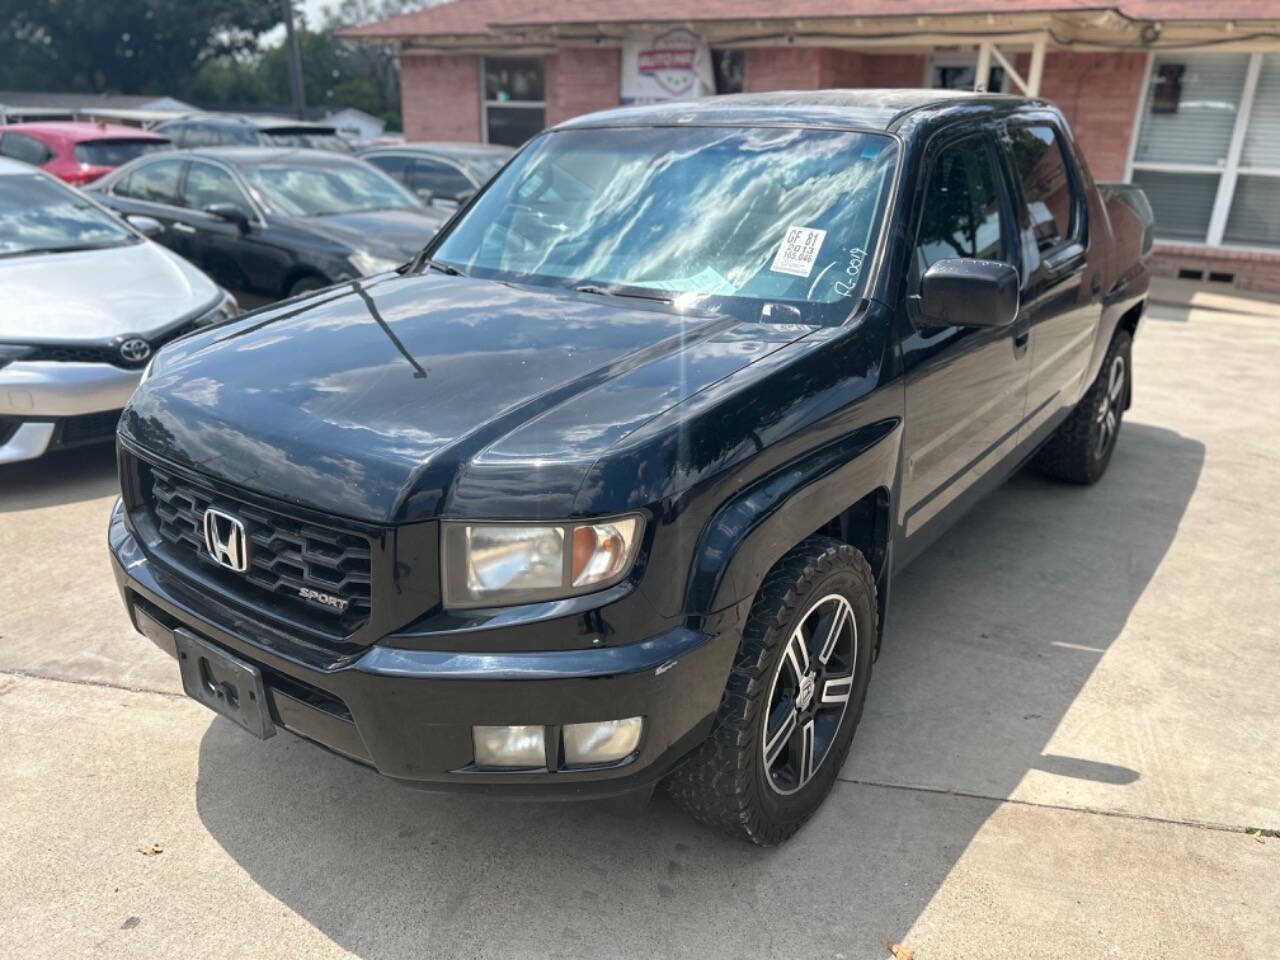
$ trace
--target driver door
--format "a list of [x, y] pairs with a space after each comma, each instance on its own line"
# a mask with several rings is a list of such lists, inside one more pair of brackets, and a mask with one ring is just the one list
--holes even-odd
[[252, 225], [260, 217], [231, 173], [221, 165], [193, 158], [180, 189], [180, 202], [184, 214], [172, 229], [182, 237], [184, 255], [237, 297], [263, 293], [263, 277], [278, 274], [262, 262], [265, 252], [253, 238], [253, 225], [248, 234], [242, 233], [238, 225], [205, 212], [211, 205], [223, 203], [231, 204], [244, 213]]
[[[984, 492], [980, 481], [992, 475], [1017, 450], [1018, 428], [1024, 413], [1030, 368], [1027, 331], [1020, 318], [1011, 326], [992, 328], [949, 326], [918, 327], [902, 343], [906, 380], [906, 413], [900, 519], [905, 528], [908, 556], [932, 537], [922, 535], [927, 529], [938, 532], [948, 524], [944, 517], [964, 509], [958, 501]], [[1017, 229], [991, 132], [984, 128], [970, 128], [933, 146], [925, 162], [924, 191], [920, 200], [908, 295], [917, 294], [924, 270], [941, 259], [970, 258], [1006, 261], [1018, 268]]]

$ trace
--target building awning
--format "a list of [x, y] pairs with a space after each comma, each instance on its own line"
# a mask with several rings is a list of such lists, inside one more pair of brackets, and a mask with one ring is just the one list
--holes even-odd
[[554, 0], [535, 6], [514, 0], [456, 0], [342, 32], [348, 39], [395, 43], [404, 51], [449, 52], [546, 48], [575, 44], [619, 45], [630, 31], [677, 26], [693, 28], [716, 47], [800, 45], [901, 51], [994, 42], [1008, 49], [1029, 48], [1039, 40], [1056, 50], [1140, 50], [1176, 47], [1221, 47], [1234, 50], [1273, 49], [1280, 45], [1280, 6], [1268, 0], [1221, 0], [1213, 4], [1170, 3], [1162, 0], [1118, 0], [1109, 4], [1092, 0], [878, 0], [792, 0], [781, 14], [777, 0], [706, 0], [696, 18], [673, 19], [671, 0]]

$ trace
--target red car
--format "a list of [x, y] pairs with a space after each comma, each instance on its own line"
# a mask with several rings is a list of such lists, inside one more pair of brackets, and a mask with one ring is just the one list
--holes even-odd
[[145, 153], [172, 148], [169, 138], [141, 129], [114, 124], [83, 122], [31, 122], [0, 126], [0, 155], [38, 166], [73, 185], [83, 186]]

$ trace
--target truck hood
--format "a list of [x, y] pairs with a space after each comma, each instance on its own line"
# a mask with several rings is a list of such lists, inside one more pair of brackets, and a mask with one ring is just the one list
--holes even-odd
[[690, 316], [630, 301], [433, 274], [351, 282], [305, 300], [254, 313], [160, 351], [151, 377], [138, 390], [120, 422], [124, 435], [145, 450], [226, 482], [333, 514], [371, 522], [403, 522], [435, 516], [565, 516], [590, 466], [641, 424], [812, 330], [809, 326], [743, 323], [727, 317]]
[[219, 295], [218, 287], [196, 267], [155, 243], [148, 241], [103, 249], [10, 257], [0, 260], [0, 286], [8, 303], [0, 313], [0, 340], [21, 342], [31, 340], [40, 342], [110, 340], [123, 334], [147, 335], [205, 307], [212, 307]]

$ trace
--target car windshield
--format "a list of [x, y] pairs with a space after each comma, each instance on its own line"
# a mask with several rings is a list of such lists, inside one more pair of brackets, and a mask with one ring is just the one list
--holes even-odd
[[76, 144], [73, 149], [74, 157], [78, 162], [95, 166], [121, 166], [142, 155], [169, 149], [172, 147], [168, 140], [143, 139], [112, 139], [109, 140], [88, 141]]
[[423, 209], [419, 200], [390, 178], [358, 161], [338, 161], [331, 165], [314, 163], [287, 165], [264, 165], [241, 168], [243, 175], [260, 194], [267, 205], [285, 214], [304, 217], [392, 209]]
[[113, 217], [90, 203], [78, 193], [43, 175], [20, 175], [0, 175], [0, 257], [111, 247], [137, 242], [138, 238]]
[[[897, 149], [894, 139], [880, 134], [790, 128], [647, 127], [573, 130], [546, 133], [523, 150], [433, 251], [433, 260], [468, 273], [510, 281], [589, 288], [593, 292], [674, 299], [740, 315], [819, 323], [841, 323], [862, 290], [890, 187]], [[770, 304], [789, 304], [792, 310], [771, 310]]]

